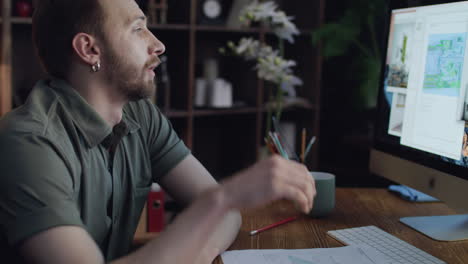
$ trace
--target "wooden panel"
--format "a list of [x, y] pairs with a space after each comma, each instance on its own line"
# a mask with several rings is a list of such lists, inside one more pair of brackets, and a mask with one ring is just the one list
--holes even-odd
[[2, 3], [2, 20], [1, 41], [0, 64], [0, 116], [11, 110], [12, 101], [11, 72], [12, 72], [11, 65], [11, 16], [10, 18], [11, 10], [11, 0], [3, 0]]

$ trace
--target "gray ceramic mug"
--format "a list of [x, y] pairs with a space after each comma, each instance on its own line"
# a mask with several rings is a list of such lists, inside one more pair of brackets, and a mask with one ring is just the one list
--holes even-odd
[[334, 209], [335, 205], [335, 175], [330, 173], [322, 172], [311, 171], [311, 175], [315, 178], [316, 194], [314, 201], [312, 210], [310, 211], [308, 215], [314, 217], [323, 217], [327, 215]]

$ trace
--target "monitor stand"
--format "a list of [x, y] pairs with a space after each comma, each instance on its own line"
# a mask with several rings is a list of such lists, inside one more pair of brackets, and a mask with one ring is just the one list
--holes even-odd
[[468, 239], [468, 214], [461, 215], [435, 216], [410, 217], [406, 217], [400, 218], [400, 221], [418, 231], [431, 238], [435, 240], [442, 241], [455, 241], [464, 240]]

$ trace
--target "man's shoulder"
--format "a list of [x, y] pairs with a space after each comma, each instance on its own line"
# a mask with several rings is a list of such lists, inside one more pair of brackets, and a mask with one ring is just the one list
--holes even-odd
[[36, 84], [27, 100], [24, 104], [1, 117], [0, 122], [0, 148], [17, 148], [18, 143], [25, 147], [37, 145], [39, 140], [43, 146], [48, 146], [57, 149], [62, 145], [69, 145], [66, 141], [65, 133], [63, 130], [62, 118], [57, 110], [59, 102], [58, 98], [52, 90], [47, 88], [44, 81], [41, 81]]
[[164, 116], [159, 109], [151, 100], [147, 99], [142, 99], [137, 101], [132, 101], [126, 104], [123, 110], [125, 115], [126, 115], [138, 123], [139, 125], [144, 127], [152, 123], [157, 122], [162, 118], [164, 118]]
[[45, 136], [52, 122], [49, 121], [57, 114], [55, 110], [58, 100], [57, 96], [49, 89], [45, 87], [45, 81], [39, 81], [32, 90], [27, 100], [24, 104], [4, 115], [0, 120], [0, 137], [8, 135], [23, 134], [33, 134]]
[[77, 159], [73, 151], [70, 151], [72, 144], [68, 137], [62, 136], [63, 134], [56, 125], [53, 129], [48, 124], [48, 119], [40, 119], [36, 116], [23, 113], [24, 108], [13, 111], [0, 121], [0, 170], [4, 172], [0, 180], [3, 185], [12, 180], [19, 181], [35, 181], [39, 172], [48, 171], [50, 175], [46, 178], [53, 178], [55, 180], [63, 178], [63, 172], [75, 172], [79, 171], [79, 167], [74, 163]]

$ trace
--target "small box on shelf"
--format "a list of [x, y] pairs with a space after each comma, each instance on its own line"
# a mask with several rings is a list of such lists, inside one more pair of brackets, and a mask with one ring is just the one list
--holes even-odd
[[18, 17], [27, 18], [32, 16], [33, 10], [33, 6], [31, 1], [25, 0], [16, 0], [13, 7], [13, 15]]

